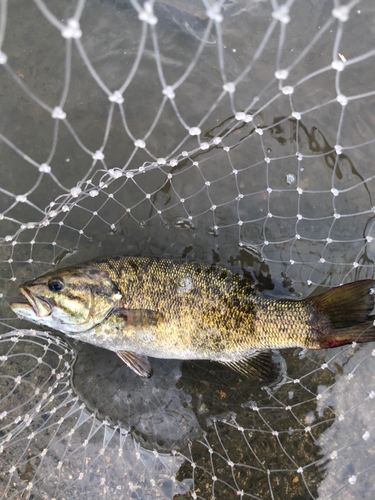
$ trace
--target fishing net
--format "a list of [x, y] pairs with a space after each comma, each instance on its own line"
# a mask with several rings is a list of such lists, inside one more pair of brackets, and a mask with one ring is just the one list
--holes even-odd
[[17, 285], [58, 265], [76, 263], [95, 256], [114, 253], [198, 259], [248, 271], [269, 296], [305, 297], [344, 283], [372, 277], [375, 253], [375, 176], [372, 161], [375, 152], [374, 47], [375, 6], [372, 1], [270, 0], [190, 0], [130, 1], [2, 0], [0, 4], [0, 180], [0, 498], [49, 499], [93, 498], [176, 499], [287, 499], [372, 499], [374, 495], [375, 344], [351, 345], [327, 351], [283, 350], [284, 367], [279, 382], [265, 386], [254, 385], [216, 363], [152, 360], [154, 375], [147, 381], [136, 376], [113, 353], [37, 328], [16, 318], [8, 304], [18, 297]]

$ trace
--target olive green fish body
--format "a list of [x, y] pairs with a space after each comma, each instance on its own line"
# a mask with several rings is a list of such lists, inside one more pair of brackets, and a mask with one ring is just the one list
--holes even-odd
[[354, 283], [337, 288], [315, 298], [300, 301], [268, 299], [255, 292], [251, 281], [222, 267], [195, 262], [115, 255], [96, 259], [80, 265], [51, 272], [21, 286], [20, 290], [30, 304], [13, 303], [12, 307], [19, 316], [57, 329], [73, 337], [116, 352], [133, 370], [142, 375], [150, 373], [146, 356], [183, 359], [205, 359], [224, 362], [246, 376], [249, 370], [243, 361], [266, 349], [293, 347], [317, 348], [338, 346], [355, 340], [368, 341], [374, 338], [370, 315], [374, 304], [372, 293], [374, 282], [370, 280]]
[[[122, 308], [128, 312], [127, 321], [123, 320], [125, 314], [108, 317], [108, 323], [87, 334], [85, 340], [90, 342], [90, 335], [101, 335], [102, 347], [108, 347], [113, 342], [112, 350], [117, 350], [121, 345], [146, 355], [163, 358], [229, 360], [243, 359], [258, 349], [306, 346], [312, 333], [310, 307], [300, 302], [267, 300], [255, 293], [251, 283], [247, 278], [236, 275], [224, 268], [192, 262], [181, 262], [165, 259], [161, 260], [130, 257], [120, 257], [107, 260], [91, 261], [92, 265], [106, 271], [117, 285], [122, 297]], [[143, 312], [132, 317], [131, 311]]]

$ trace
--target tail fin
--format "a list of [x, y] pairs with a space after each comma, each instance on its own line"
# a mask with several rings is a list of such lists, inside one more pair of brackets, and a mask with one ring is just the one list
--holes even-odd
[[318, 330], [317, 328], [314, 348], [322, 348], [335, 347], [354, 342], [369, 342], [375, 340], [375, 326], [373, 321], [375, 317], [373, 314], [375, 293], [374, 294], [375, 281], [371, 280], [363, 280], [340, 286], [320, 295], [307, 300], [311, 303], [320, 318]]

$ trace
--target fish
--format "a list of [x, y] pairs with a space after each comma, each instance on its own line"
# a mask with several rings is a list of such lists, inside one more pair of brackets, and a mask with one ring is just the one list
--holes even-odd
[[254, 282], [246, 275], [237, 274], [222, 266], [194, 261], [144, 257], [113, 255], [93, 259], [84, 263], [51, 271], [19, 286], [19, 290], [26, 302], [14, 302], [9, 305], [19, 317], [63, 333], [68, 336], [115, 352], [128, 367], [142, 377], [151, 377], [152, 369], [148, 357], [188, 360], [208, 360], [222, 363], [250, 380], [266, 380], [277, 372], [271, 350], [294, 347], [313, 349], [331, 348], [355, 342], [369, 342], [375, 339], [374, 313], [375, 281], [370, 279], [342, 285], [319, 295], [301, 300], [268, 298], [254, 289]]

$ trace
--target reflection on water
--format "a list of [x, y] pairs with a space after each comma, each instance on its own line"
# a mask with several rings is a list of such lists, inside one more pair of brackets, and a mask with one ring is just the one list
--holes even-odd
[[[273, 11], [276, 2], [229, 0], [222, 3], [223, 22], [215, 26], [215, 11], [207, 12], [208, 3], [173, 0], [155, 2], [158, 25], [142, 24], [130, 1], [93, 1], [85, 5], [80, 21], [83, 37], [74, 41], [62, 38], [57, 24], [74, 16], [75, 4], [52, 0], [45, 3], [57, 20], [55, 25], [40, 12], [41, 2], [9, 2], [2, 50], [9, 60], [1, 69], [0, 296], [1, 319], [0, 360], [0, 498], [132, 498], [144, 500], [161, 498], [364, 499], [373, 499], [375, 378], [372, 345], [350, 346], [326, 352], [283, 351], [286, 367], [283, 382], [266, 387], [251, 385], [237, 374], [213, 363], [153, 360], [154, 374], [148, 381], [135, 376], [114, 354], [53, 335], [20, 331], [31, 326], [16, 319], [7, 304], [17, 296], [17, 284], [58, 265], [80, 262], [100, 254], [118, 253], [200, 259], [251, 273], [259, 285], [271, 296], [305, 296], [331, 286], [372, 276], [374, 260], [374, 177], [371, 159], [374, 155], [373, 38], [374, 4], [365, 0], [353, 6], [347, 22], [332, 12], [335, 2], [292, 2], [290, 13]], [[108, 100], [108, 95], [127, 81], [121, 105]], [[50, 111], [61, 102], [68, 121], [52, 119]], [[275, 77], [275, 71], [290, 68], [286, 79]], [[91, 64], [91, 70], [81, 57], [82, 46]]]
[[[76, 345], [73, 349], [56, 336], [22, 331], [4, 336], [1, 341], [2, 383], [3, 390], [0, 411], [2, 426], [2, 462], [6, 473], [2, 480], [9, 498], [17, 498], [18, 492], [32, 483], [33, 493], [55, 495], [62, 490], [86, 499], [99, 490], [108, 496], [116, 491], [134, 498], [170, 498], [188, 491], [201, 497], [231, 498], [237, 492], [243, 491], [257, 498], [308, 498], [328, 498], [349, 484], [356, 484], [357, 497], [371, 498], [371, 446], [374, 405], [374, 377], [367, 376], [373, 358], [372, 349], [347, 347], [341, 350], [304, 355], [300, 350], [283, 350], [288, 369], [284, 383], [269, 387], [251, 386], [236, 373], [208, 362], [182, 362], [163, 360], [156, 362], [154, 376], [146, 381], [132, 373], [111, 353], [86, 345]], [[74, 391], [69, 387], [72, 375]]]
[[141, 378], [129, 369], [114, 353], [80, 343], [76, 346], [79, 350], [77, 361], [74, 368], [73, 384], [80, 397], [93, 409], [113, 422], [125, 428], [133, 431], [141, 443], [148, 448], [170, 452], [171, 449], [180, 449], [186, 446], [187, 441], [201, 436], [202, 432], [192, 407], [190, 393], [183, 390], [179, 383], [181, 375], [180, 366], [181, 362], [175, 360], [165, 361], [153, 360], [153, 376], [149, 379]]

